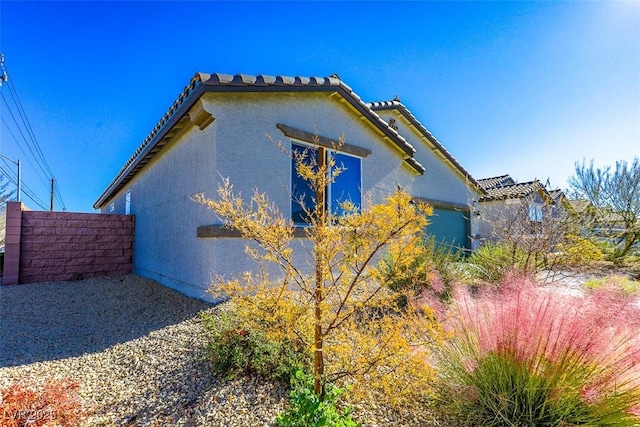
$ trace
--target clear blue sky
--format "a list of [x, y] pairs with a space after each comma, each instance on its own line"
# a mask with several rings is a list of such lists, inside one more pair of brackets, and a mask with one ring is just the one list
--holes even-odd
[[[577, 161], [594, 159], [599, 166], [640, 155], [640, 2], [328, 2], [44, 2], [0, 1], [0, 50], [39, 145], [59, 185], [66, 208], [71, 211], [91, 211], [93, 203], [197, 71], [252, 74], [326, 76], [336, 73], [366, 101], [387, 100], [397, 96], [466, 168], [476, 179], [508, 173], [521, 182], [539, 178], [564, 189]], [[4, 123], [0, 123], [0, 153], [15, 159], [23, 157], [17, 143], [25, 144], [14, 127], [12, 136]], [[48, 206], [49, 192], [46, 178], [38, 176], [24, 159], [24, 181]], [[1, 98], [0, 113], [10, 128], [14, 124]], [[6, 83], [0, 91], [11, 102]]]

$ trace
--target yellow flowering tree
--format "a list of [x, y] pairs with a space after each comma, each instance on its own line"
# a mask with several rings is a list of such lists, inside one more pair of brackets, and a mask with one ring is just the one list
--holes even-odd
[[[298, 343], [313, 355], [314, 394], [322, 395], [324, 383], [338, 381], [352, 386], [352, 393], [356, 399], [365, 399], [373, 394], [385, 398], [392, 404], [402, 404], [428, 391], [428, 383], [434, 376], [427, 362], [427, 343], [440, 340], [442, 333], [429, 308], [400, 304], [407, 299], [385, 286], [389, 271], [382, 272], [377, 265], [382, 256], [393, 257], [393, 265], [403, 266], [411, 264], [419, 253], [417, 247], [431, 211], [428, 206], [414, 203], [407, 193], [399, 190], [387, 198], [384, 203], [375, 205], [369, 203], [359, 208], [348, 202], [341, 204], [341, 215], [330, 214], [325, 207], [325, 189], [341, 172], [330, 152], [316, 143], [312, 156], [308, 150], [289, 152], [298, 175], [306, 181], [315, 196], [313, 206], [304, 206], [304, 200], [298, 200], [308, 220], [301, 246], [308, 256], [307, 264], [294, 261], [294, 244], [296, 226], [271, 203], [266, 195], [255, 190], [249, 201], [245, 201], [226, 178], [218, 188], [216, 199], [209, 199], [200, 194], [194, 199], [209, 208], [222, 220], [224, 225], [239, 231], [243, 237], [253, 242], [245, 251], [260, 263], [274, 263], [280, 271], [276, 281], [261, 268], [259, 274], [248, 273], [232, 281], [214, 284], [214, 291], [228, 293], [250, 327], [266, 329], [272, 338]], [[313, 265], [313, 271], [309, 272], [308, 264]]]

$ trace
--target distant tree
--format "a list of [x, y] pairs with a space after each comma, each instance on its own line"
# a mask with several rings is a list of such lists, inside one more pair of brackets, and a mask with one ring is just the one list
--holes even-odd
[[636, 156], [630, 164], [626, 161], [617, 161], [614, 169], [608, 166], [602, 169], [594, 166], [593, 160], [587, 165], [585, 161], [575, 164], [575, 175], [569, 179], [569, 183], [576, 197], [586, 199], [594, 206], [596, 215], [595, 225], [607, 230], [615, 244], [614, 260], [621, 260], [640, 239], [640, 159]]

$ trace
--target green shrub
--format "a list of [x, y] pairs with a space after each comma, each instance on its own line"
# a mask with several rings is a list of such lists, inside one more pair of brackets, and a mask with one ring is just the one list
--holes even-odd
[[290, 395], [290, 407], [285, 413], [278, 416], [278, 426], [287, 427], [357, 427], [362, 425], [351, 418], [351, 408], [341, 411], [336, 406], [336, 400], [344, 393], [344, 389], [336, 387], [331, 384], [325, 384], [324, 393], [319, 397], [313, 393], [313, 377], [298, 369], [291, 379], [292, 391]]
[[270, 339], [263, 331], [243, 325], [239, 317], [234, 312], [222, 312], [217, 315], [205, 315], [203, 318], [208, 334], [209, 341], [207, 346], [208, 356], [212, 364], [214, 372], [222, 375], [228, 380], [247, 375], [254, 374], [273, 381], [288, 381], [292, 373], [303, 366], [309, 366], [309, 357], [297, 343], [283, 340]]
[[558, 260], [562, 266], [572, 267], [587, 266], [605, 260], [604, 246], [591, 239], [585, 237], [574, 235], [568, 235], [565, 243], [559, 244], [557, 248], [560, 253]]
[[386, 255], [379, 266], [385, 281], [390, 289], [400, 292], [409, 291], [414, 294], [420, 294], [426, 291], [445, 301], [450, 299], [453, 286], [460, 281], [461, 273], [458, 267], [463, 255], [450, 246], [438, 244], [433, 236], [423, 238], [416, 246], [410, 249], [416, 254], [411, 264], [405, 265], [399, 265], [391, 254]]
[[476, 250], [467, 258], [468, 266], [467, 271], [472, 278], [483, 282], [494, 283], [500, 283], [507, 274], [520, 271], [524, 269], [524, 255], [521, 251], [513, 250], [510, 246], [500, 243], [487, 243]]
[[602, 252], [606, 261], [614, 262], [621, 261], [620, 257], [617, 251], [617, 247], [613, 241], [609, 239], [602, 239], [597, 241], [597, 246]]
[[588, 280], [584, 285], [587, 289], [592, 290], [607, 289], [617, 293], [629, 295], [640, 295], [640, 282], [632, 279], [626, 276], [618, 275], [613, 275], [601, 278]]

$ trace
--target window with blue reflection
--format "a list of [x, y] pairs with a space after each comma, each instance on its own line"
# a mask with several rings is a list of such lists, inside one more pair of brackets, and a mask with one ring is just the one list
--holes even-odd
[[[351, 202], [358, 211], [361, 206], [361, 158], [337, 152], [326, 150], [326, 155], [334, 158], [335, 168], [341, 170], [333, 176], [333, 182], [329, 184], [326, 190], [327, 200], [327, 205], [332, 215], [341, 215], [345, 213], [341, 205], [347, 201]], [[316, 197], [308, 182], [299, 176], [296, 170], [295, 154], [305, 154], [307, 161], [317, 164], [318, 150], [312, 147], [292, 143], [292, 153], [291, 168], [292, 172], [291, 183], [292, 200], [291, 205], [291, 217], [295, 224], [306, 224], [310, 222], [303, 206], [309, 211], [314, 211], [316, 204]]]
[[331, 202], [330, 207], [330, 212], [335, 215], [340, 215], [344, 214], [342, 204], [347, 201], [351, 202], [359, 212], [361, 204], [361, 159], [356, 157], [340, 153], [334, 153], [335, 167], [341, 170], [330, 185], [329, 196]]
[[296, 169], [296, 156], [304, 154], [308, 162], [317, 164], [317, 149], [296, 144], [292, 144], [291, 169], [292, 173], [291, 184], [292, 201], [291, 206], [291, 212], [292, 220], [297, 224], [304, 224], [310, 222], [304, 208], [311, 213], [316, 205], [316, 200], [314, 191], [310, 187], [309, 182], [299, 176]]

